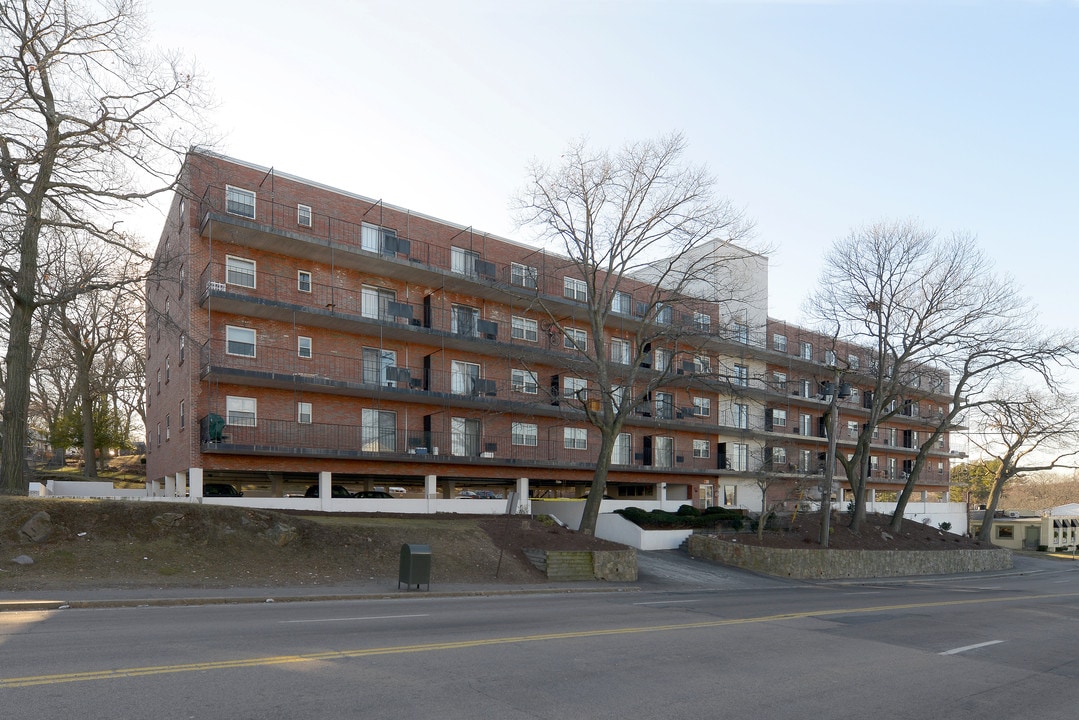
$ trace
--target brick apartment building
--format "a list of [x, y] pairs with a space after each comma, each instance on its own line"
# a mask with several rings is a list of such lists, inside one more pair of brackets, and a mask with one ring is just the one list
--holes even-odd
[[[601, 343], [569, 328], [581, 308], [581, 284], [566, 261], [549, 252], [217, 154], [190, 152], [159, 244], [148, 289], [147, 478], [195, 496], [205, 482], [228, 482], [250, 494], [283, 497], [315, 483], [323, 472], [351, 490], [393, 486], [450, 497], [466, 486], [506, 491], [524, 486], [532, 497], [576, 496], [588, 491], [599, 435], [569, 398], [590, 387], [579, 360], [581, 351], [616, 356], [621, 333], [636, 322], [633, 296], [623, 298]], [[820, 387], [830, 376], [832, 346], [813, 333], [767, 318], [767, 260], [760, 257], [755, 281], [763, 291], [752, 310], [733, 322], [717, 304], [702, 304], [692, 320], [705, 335], [716, 329], [707, 353], [677, 353], [654, 361], [675, 364], [671, 380], [629, 419], [616, 446], [607, 493], [617, 499], [667, 499], [759, 509], [761, 474], [788, 478], [790, 487], [816, 486], [826, 445]], [[947, 404], [946, 380], [931, 380], [878, 435], [870, 480], [880, 497], [901, 488], [929, 419]], [[855, 371], [853, 396], [840, 402], [840, 453], [866, 417]], [[945, 439], [922, 476], [922, 491], [946, 493], [950, 452]], [[557, 333], [536, 306], [537, 298], [569, 319]], [[855, 369], [861, 361], [854, 347], [839, 349]], [[719, 367], [727, 382], [710, 382]]]

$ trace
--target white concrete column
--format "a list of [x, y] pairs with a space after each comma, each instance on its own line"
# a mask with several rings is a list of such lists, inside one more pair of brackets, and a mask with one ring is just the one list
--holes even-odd
[[426, 502], [426, 510], [429, 514], [435, 512], [435, 506], [437, 503], [437, 481], [438, 477], [435, 475], [426, 475], [424, 478], [424, 495]]
[[200, 503], [203, 496], [203, 472], [202, 468], [190, 468], [188, 472], [188, 477], [190, 488], [190, 497], [195, 498], [199, 498]]
[[660, 509], [666, 509], [667, 495], [667, 482], [662, 482], [664, 483], [659, 483], [657, 488], [660, 505]]
[[178, 472], [176, 476], [175, 493], [175, 497], [185, 497], [187, 494], [187, 474], [184, 472]]
[[319, 489], [320, 507], [323, 511], [327, 511], [331, 509], [332, 497], [332, 472], [322, 471], [319, 474]]
[[166, 475], [164, 479], [164, 493], [166, 497], [175, 497], [176, 475], [172, 474], [173, 475]]
[[518, 478], [516, 481], [516, 499], [515, 506], [509, 510], [513, 514], [531, 514], [531, 505], [528, 478]]
[[149, 484], [149, 495], [152, 497], [157, 497], [161, 495], [161, 480], [151, 480]]

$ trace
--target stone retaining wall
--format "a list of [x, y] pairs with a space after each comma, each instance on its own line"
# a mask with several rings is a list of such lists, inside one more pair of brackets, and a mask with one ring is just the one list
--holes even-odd
[[1006, 549], [926, 551], [881, 551], [763, 548], [722, 540], [711, 536], [695, 534], [688, 539], [688, 551], [691, 556], [778, 576], [805, 579], [863, 578], [949, 574], [1009, 569], [1013, 567], [1011, 551]]
[[525, 554], [534, 565], [546, 574], [549, 580], [559, 582], [602, 580], [624, 582], [635, 581], [637, 577], [636, 551], [632, 549], [621, 551], [549, 551], [526, 549]]

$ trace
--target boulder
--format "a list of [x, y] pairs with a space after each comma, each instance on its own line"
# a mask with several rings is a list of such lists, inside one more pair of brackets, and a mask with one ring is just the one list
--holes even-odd
[[24, 555], [20, 555], [12, 559], [12, 563], [13, 562], [20, 565], [31, 565], [35, 562], [33, 560], [30, 556]]
[[154, 517], [151, 521], [154, 526], [163, 529], [178, 526], [185, 516], [180, 513], [164, 513]]
[[279, 547], [283, 547], [287, 545], [298, 538], [298, 533], [294, 527], [280, 522], [268, 529], [263, 533], [271, 542]]
[[39, 511], [23, 524], [18, 533], [19, 538], [22, 542], [39, 543], [45, 542], [51, 535], [53, 531], [53, 527], [49, 514], [44, 511]]

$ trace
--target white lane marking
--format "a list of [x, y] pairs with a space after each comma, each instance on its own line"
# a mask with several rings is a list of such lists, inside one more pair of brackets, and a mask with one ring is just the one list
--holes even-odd
[[861, 592], [853, 592], [844, 593], [842, 594], [850, 596], [867, 595], [871, 595], [880, 594], [881, 591], [863, 591]]
[[952, 655], [988, 646], [990, 646], [1004, 642], [1003, 640], [997, 640], [956, 648], [939, 653], [941, 655]]
[[678, 601], [672, 600], [666, 600], [662, 601], [640, 602], [633, 603], [633, 605], [648, 605], [665, 604], [692, 603], [701, 602], [701, 600], [682, 600]]
[[279, 621], [279, 624], [292, 624], [311, 623], [334, 622], [354, 621], [377, 620], [428, 617], [430, 614], [411, 614], [409, 615], [373, 616], [362, 617], [340, 618], [311, 619], [303, 620]]

